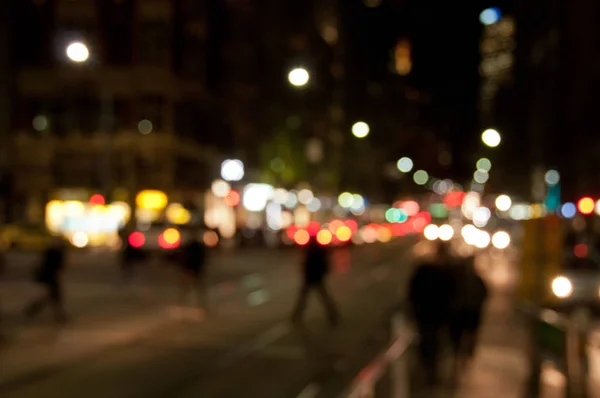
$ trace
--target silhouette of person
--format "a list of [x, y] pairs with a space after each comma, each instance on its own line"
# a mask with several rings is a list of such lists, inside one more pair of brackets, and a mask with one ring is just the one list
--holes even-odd
[[455, 363], [455, 374], [457, 375], [462, 372], [474, 354], [477, 340], [477, 336], [480, 328], [484, 303], [488, 295], [488, 290], [486, 285], [481, 277], [476, 271], [474, 265], [474, 257], [469, 257], [454, 267], [454, 284], [455, 300], [451, 314], [449, 328], [451, 340], [453, 344], [456, 358]]
[[453, 294], [452, 287], [452, 280], [449, 268], [451, 261], [449, 249], [445, 243], [437, 246], [434, 259], [425, 261], [417, 265], [417, 268], [409, 281], [408, 299], [420, 337], [419, 348], [419, 354], [427, 382], [432, 385], [438, 383], [438, 371], [441, 334], [448, 325], [452, 298]]
[[293, 313], [293, 320], [296, 324], [302, 322], [303, 315], [306, 308], [308, 296], [311, 291], [316, 290], [319, 294], [326, 311], [329, 322], [332, 326], [336, 326], [339, 322], [340, 318], [339, 313], [325, 285], [325, 279], [329, 270], [329, 254], [327, 248], [319, 244], [315, 238], [311, 238], [307, 246], [304, 260], [302, 266], [303, 283]]
[[64, 243], [61, 239], [56, 238], [53, 243], [43, 254], [42, 261], [35, 275], [35, 281], [44, 287], [46, 293], [28, 305], [25, 310], [25, 314], [30, 318], [38, 314], [46, 305], [51, 304], [54, 310], [55, 318], [57, 322], [62, 322], [66, 321], [66, 316], [64, 306], [64, 301], [61, 277], [64, 269], [65, 257], [65, 247]]
[[192, 291], [196, 292], [199, 300], [204, 310], [208, 310], [208, 301], [205, 277], [206, 255], [206, 248], [204, 244], [197, 239], [193, 239], [182, 248], [181, 264], [183, 277], [181, 291], [181, 299], [184, 304], [187, 295]]

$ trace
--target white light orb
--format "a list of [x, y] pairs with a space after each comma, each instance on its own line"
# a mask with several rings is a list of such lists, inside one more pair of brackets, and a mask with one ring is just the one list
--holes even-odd
[[360, 138], [361, 139], [367, 137], [370, 132], [370, 128], [368, 124], [364, 122], [360, 121], [355, 123], [352, 127], [352, 133], [356, 138]]
[[439, 238], [440, 237], [440, 233], [439, 228], [437, 225], [431, 224], [424, 229], [424, 237], [428, 240], [433, 241]]
[[291, 70], [288, 75], [288, 79], [290, 83], [291, 84], [296, 87], [300, 87], [305, 86], [308, 82], [310, 77], [308, 72], [306, 69], [302, 68], [296, 68], [292, 70]]
[[243, 179], [245, 173], [244, 168], [244, 164], [240, 160], [236, 159], [228, 159], [223, 162], [221, 166], [221, 175], [224, 180], [229, 181], [239, 181]]
[[397, 163], [397, 167], [400, 172], [407, 173], [411, 171], [413, 169], [414, 165], [413, 160], [407, 157], [402, 157], [404, 158], [399, 159]]
[[509, 211], [512, 205], [512, 199], [507, 195], [501, 195], [496, 198], [495, 203], [496, 208], [501, 211]]
[[553, 280], [552, 285], [552, 290], [555, 295], [559, 298], [566, 298], [571, 295], [573, 291], [573, 287], [571, 281], [565, 277], [558, 277]]
[[445, 225], [440, 226], [438, 231], [439, 239], [443, 241], [449, 241], [453, 238], [454, 234], [454, 230], [452, 226], [450, 225], [445, 224]]
[[496, 130], [492, 129], [488, 129], [483, 132], [481, 138], [483, 143], [487, 146], [493, 148], [497, 147], [501, 142], [501, 138], [500, 133]]
[[89, 238], [87, 234], [83, 232], [78, 232], [74, 233], [71, 239], [71, 243], [76, 247], [79, 248], [83, 248], [87, 246], [89, 242]]
[[77, 63], [81, 63], [87, 61], [90, 55], [89, 50], [86, 45], [80, 42], [73, 42], [67, 46], [66, 50], [66, 54], [68, 58], [72, 61]]
[[492, 244], [495, 248], [500, 249], [506, 249], [510, 244], [511, 240], [510, 236], [507, 232], [503, 231], [497, 231], [492, 237]]

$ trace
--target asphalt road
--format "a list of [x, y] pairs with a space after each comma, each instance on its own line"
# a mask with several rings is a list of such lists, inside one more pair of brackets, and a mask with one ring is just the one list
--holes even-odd
[[400, 301], [411, 266], [412, 241], [406, 238], [389, 244], [337, 250], [333, 253], [333, 271], [330, 281], [331, 292], [341, 308], [343, 323], [337, 330], [330, 329], [323, 318], [323, 312], [316, 302], [311, 304], [304, 327], [292, 327], [288, 321], [299, 285], [298, 270], [299, 252], [295, 250], [216, 253], [211, 258], [209, 277], [211, 312], [202, 319], [191, 318], [192, 306], [183, 311], [177, 300], [177, 273], [174, 268], [158, 262], [151, 262], [141, 267], [134, 288], [122, 286], [116, 259], [104, 254], [77, 253], [71, 256], [66, 279], [68, 306], [73, 321], [62, 327], [53, 326], [48, 316], [30, 324], [21, 323], [19, 312], [23, 305], [38, 293], [35, 286], [29, 281], [36, 259], [29, 255], [10, 255], [1, 293], [9, 339], [0, 351], [0, 394], [3, 398], [56, 397], [207, 397], [335, 397], [367, 362], [388, 343], [388, 315]]

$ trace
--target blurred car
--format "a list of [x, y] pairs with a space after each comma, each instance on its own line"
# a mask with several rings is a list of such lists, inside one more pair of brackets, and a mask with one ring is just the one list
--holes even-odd
[[165, 253], [172, 252], [184, 245], [195, 237], [197, 238], [202, 236], [198, 229], [191, 227], [176, 226], [164, 223], [154, 223], [143, 228], [139, 228], [129, 234], [126, 238], [129, 245], [144, 252], [155, 253]]
[[43, 225], [35, 224], [7, 224], [0, 227], [0, 246], [5, 249], [18, 249], [35, 251], [39, 251], [43, 250], [52, 244], [53, 236]]

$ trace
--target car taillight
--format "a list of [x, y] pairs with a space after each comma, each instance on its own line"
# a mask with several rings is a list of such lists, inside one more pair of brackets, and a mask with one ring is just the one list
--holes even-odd
[[146, 239], [143, 233], [138, 231], [134, 232], [129, 235], [128, 241], [130, 245], [131, 246], [135, 248], [141, 248], [145, 243]]
[[181, 236], [178, 230], [173, 228], [170, 228], [166, 230], [159, 236], [158, 241], [159, 245], [164, 249], [173, 249], [178, 248], [180, 244]]

